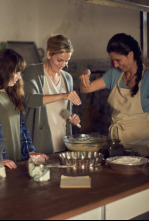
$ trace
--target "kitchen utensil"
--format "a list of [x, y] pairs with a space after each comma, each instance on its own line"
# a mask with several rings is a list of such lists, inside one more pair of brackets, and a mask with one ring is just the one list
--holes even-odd
[[128, 174], [134, 174], [143, 172], [146, 166], [147, 167], [149, 164], [149, 160], [147, 158], [135, 156], [117, 156], [115, 157], [111, 157], [106, 159], [106, 163], [114, 170], [121, 173]]
[[83, 134], [79, 134], [77, 135], [69, 136], [65, 136], [64, 138], [64, 142], [68, 150], [75, 151], [79, 151], [98, 152], [103, 145], [106, 141], [107, 140], [106, 136], [98, 135]]
[[[72, 115], [69, 110], [65, 109], [67, 110], [63, 110], [61, 113], [62, 117], [67, 120], [69, 120], [70, 119]], [[79, 124], [75, 125], [79, 128], [81, 128], [81, 125]]]
[[[70, 176], [84, 176], [94, 174], [98, 174], [102, 171], [102, 167], [100, 164], [99, 166], [89, 167], [80, 167], [82, 168], [71, 166], [72, 167], [68, 166], [66, 166], [68, 167], [62, 170], [61, 171], [63, 175]], [[65, 166], [64, 164], [63, 166]]]
[[86, 152], [79, 151], [73, 152], [69, 151], [71, 152], [67, 152], [61, 153], [59, 155], [60, 159], [63, 165], [72, 166], [82, 168], [98, 166], [100, 165], [103, 159], [103, 155], [101, 153], [93, 152], [88, 152], [84, 151]]
[[47, 164], [46, 166], [49, 168], [63, 168], [61, 169], [66, 168], [70, 168], [74, 166], [61, 165], [59, 164]]

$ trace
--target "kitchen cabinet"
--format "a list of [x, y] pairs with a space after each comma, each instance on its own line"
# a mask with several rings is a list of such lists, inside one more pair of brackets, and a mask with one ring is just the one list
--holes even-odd
[[98, 208], [82, 214], [69, 219], [67, 220], [129, 220], [140, 215], [145, 213], [149, 211], [149, 190], [145, 190], [138, 193], [134, 194], [122, 199], [111, 203], [106, 205], [106, 206]]
[[94, 209], [85, 213], [81, 214], [77, 216], [72, 217], [72, 218], [66, 220], [103, 220], [105, 219], [104, 212], [105, 208], [104, 207], [100, 207], [95, 209]]
[[149, 190], [146, 190], [129, 196], [125, 198], [109, 204], [105, 206], [106, 216], [105, 218], [108, 220], [126, 220], [131, 219], [135, 217], [145, 213], [149, 211]]
[[[0, 219], [3, 220], [54, 220], [72, 220], [76, 219], [85, 220], [121, 219], [129, 219], [146, 212], [149, 211], [149, 166], [145, 167], [144, 174], [126, 175], [114, 171], [110, 168], [104, 165], [96, 172], [89, 172], [92, 182], [92, 188], [86, 189], [60, 189], [60, 181], [61, 175], [67, 175], [71, 176], [80, 175], [86, 175], [85, 171], [74, 170], [69, 168], [50, 168], [51, 176], [50, 181], [43, 183], [38, 183], [29, 177], [28, 172], [27, 161], [17, 163], [18, 167], [16, 170], [6, 170], [7, 175], [6, 180], [2, 183], [0, 183]], [[50, 156], [49, 163], [54, 164], [59, 162], [57, 154], [55, 154]]]

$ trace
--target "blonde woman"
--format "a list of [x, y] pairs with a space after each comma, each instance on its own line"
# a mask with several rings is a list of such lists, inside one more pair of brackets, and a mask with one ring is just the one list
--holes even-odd
[[[36, 145], [37, 151], [42, 152], [42, 151], [47, 154], [51, 154], [55, 152], [60, 152], [66, 150], [63, 142], [63, 136], [72, 134], [71, 126], [61, 115], [62, 110], [67, 109], [72, 113], [72, 103], [76, 105], [80, 105], [81, 101], [79, 97], [75, 91], [73, 91], [73, 82], [72, 78], [70, 74], [62, 70], [66, 66], [67, 66], [73, 52], [73, 48], [71, 43], [69, 39], [62, 35], [57, 35], [49, 38], [47, 44], [47, 55], [46, 53], [47, 61], [43, 64], [30, 65], [23, 73], [23, 77], [25, 85], [25, 108], [26, 110], [25, 121], [31, 133], [34, 145]], [[80, 123], [80, 120], [78, 116], [74, 114], [70, 119], [70, 123], [76, 125]]]

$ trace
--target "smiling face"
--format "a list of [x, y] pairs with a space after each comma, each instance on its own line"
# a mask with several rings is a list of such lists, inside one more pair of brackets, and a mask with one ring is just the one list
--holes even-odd
[[21, 79], [21, 72], [16, 72], [18, 73], [15, 73], [13, 77], [9, 82], [8, 87], [13, 87], [17, 82], [17, 81]]
[[47, 59], [48, 59], [51, 70], [55, 73], [59, 73], [63, 68], [67, 66], [72, 54], [70, 53], [64, 53], [56, 54], [52, 56], [50, 55], [50, 51], [47, 51]]
[[130, 52], [127, 56], [123, 55], [113, 52], [112, 52], [110, 53], [109, 54], [111, 59], [114, 65], [114, 67], [119, 68], [122, 70], [120, 71], [126, 72], [132, 69], [132, 66], [134, 62], [133, 52]]

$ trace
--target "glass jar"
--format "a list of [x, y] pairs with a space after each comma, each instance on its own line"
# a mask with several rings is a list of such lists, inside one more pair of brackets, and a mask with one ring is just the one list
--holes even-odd
[[45, 167], [45, 160], [42, 156], [44, 155], [42, 154], [32, 153], [34, 154], [30, 154], [30, 159], [28, 161], [28, 169], [30, 177], [32, 177], [35, 181], [40, 182], [44, 182], [50, 180], [50, 172], [49, 167], [48, 169], [46, 165]]
[[38, 173], [34, 175], [34, 181], [39, 182], [45, 182], [49, 180], [50, 180], [50, 171], [48, 167], [42, 164], [41, 163], [38, 167]]
[[2, 179], [6, 178], [6, 173], [4, 164], [3, 157], [4, 143], [4, 139], [0, 138], [0, 180], [4, 180]]
[[123, 156], [124, 154], [124, 146], [122, 145], [120, 140], [114, 139], [109, 139], [105, 142], [107, 143], [103, 145], [100, 151], [104, 156], [105, 159], [109, 157], [119, 156]]

